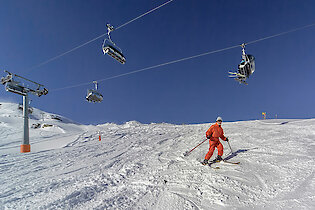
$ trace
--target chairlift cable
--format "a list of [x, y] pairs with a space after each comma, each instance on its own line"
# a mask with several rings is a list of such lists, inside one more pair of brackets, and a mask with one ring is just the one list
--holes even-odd
[[268, 39], [284, 35], [290, 33], [304, 29], [314, 26], [315, 26], [315, 23], [312, 24], [311, 24], [304, 26], [300, 27], [284, 32], [269, 36], [255, 40], [245, 43], [245, 45], [247, 45], [262, 41]]
[[78, 46], [61, 54], [51, 58], [45, 61], [30, 68], [27, 70], [31, 70], [37, 68], [53, 61], [59, 58], [76, 50], [86, 45], [99, 39], [107, 34], [108, 33], [105, 33], [93, 39]]
[[114, 29], [117, 30], [118, 30], [118, 29], [123, 27], [136, 20], [156, 10], [173, 1], [175, 0], [170, 0], [157, 7], [137, 17], [119, 26]]
[[[51, 58], [30, 68], [27, 70], [31, 70], [37, 68], [53, 61], [59, 58], [76, 50], [84, 46], [101, 38], [107, 34], [108, 33], [104, 33], [80, 45], [61, 54]], [[175, 0], [170, 0], [158, 6], [143, 14], [121, 25], [115, 28], [115, 30], [119, 30], [118, 29], [123, 27], [148, 14], [166, 5]]]
[[[242, 45], [244, 44], [240, 44], [220, 49], [200, 54], [180, 59], [160, 64], [144, 68], [126, 73], [121, 74], [114, 76], [102, 79], [99, 79], [98, 82], [101, 82], [120, 77], [149, 70], [163, 66], [176, 63], [183, 61], [192, 59], [220, 52], [240, 47], [244, 46]], [[300, 27], [284, 32], [269, 36], [265, 37], [259, 39], [244, 43], [246, 45], [254, 44], [255, 43], [283, 35], [297, 31], [314, 26], [315, 26], [315, 23], [314, 23], [301, 27]], [[51, 90], [52, 91], [57, 91], [84, 86], [90, 84], [88, 81], [87, 83], [83, 83], [79, 84]]]
[[[98, 82], [101, 82], [124, 76], [128, 75], [145, 71], [149, 70], [163, 66], [171, 64], [176, 63], [183, 61], [188, 60], [195, 58], [200, 57], [207, 55], [212, 54], [223, 51], [239, 47], [241, 45], [236, 45], [234, 46], [225, 48], [208, 52], [197, 55], [192, 56], [176, 60], [160, 64], [148, 67], [133, 71], [121, 74], [106, 78], [102, 79], [99, 79]], [[88, 81], [87, 83], [83, 83], [76, 85], [69, 86], [61, 88], [59, 88], [51, 90], [52, 91], [59, 91], [61, 90], [73, 88], [83, 86], [90, 84]]]

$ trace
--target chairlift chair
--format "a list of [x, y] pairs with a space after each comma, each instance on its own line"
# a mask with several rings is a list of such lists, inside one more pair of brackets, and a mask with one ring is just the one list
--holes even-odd
[[88, 102], [94, 102], [92, 103], [98, 102], [100, 103], [103, 99], [102, 93], [101, 95], [98, 91], [97, 92], [98, 86], [97, 81], [93, 81], [93, 82], [95, 85], [95, 89], [96, 90], [92, 89], [87, 90], [87, 94], [86, 99]]
[[104, 40], [102, 47], [103, 53], [106, 54], [107, 54], [118, 61], [122, 64], [125, 64], [126, 60], [123, 54], [122, 55], [122, 50], [112, 41], [110, 36], [110, 32], [114, 30], [114, 27], [109, 24], [107, 24], [108, 34], [107, 32], [108, 37], [105, 39]]
[[255, 70], [255, 58], [253, 55], [247, 54], [245, 52], [245, 44], [242, 44], [242, 59], [239, 65], [238, 66], [238, 72], [228, 72], [231, 74], [228, 76], [233, 78], [240, 83], [246, 84], [247, 86], [246, 79], [250, 77], [249, 76], [253, 74]]

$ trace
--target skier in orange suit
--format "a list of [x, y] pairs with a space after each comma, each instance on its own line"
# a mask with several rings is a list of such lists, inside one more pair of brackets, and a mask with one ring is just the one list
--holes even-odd
[[222, 122], [222, 118], [217, 116], [216, 123], [214, 124], [207, 130], [206, 135], [207, 139], [209, 139], [209, 145], [210, 145], [208, 153], [207, 153], [203, 162], [204, 165], [208, 164], [211, 157], [212, 156], [215, 149], [216, 147], [218, 150], [218, 156], [213, 161], [215, 162], [220, 161], [222, 160], [223, 150], [223, 146], [219, 140], [219, 138], [220, 138], [225, 141], [228, 141], [228, 138], [225, 137], [224, 134], [223, 130], [221, 126]]

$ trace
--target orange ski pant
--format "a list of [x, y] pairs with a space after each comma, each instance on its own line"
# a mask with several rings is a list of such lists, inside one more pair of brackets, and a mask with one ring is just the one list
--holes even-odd
[[218, 155], [221, 156], [223, 155], [223, 146], [219, 140], [217, 141], [210, 140], [209, 142], [210, 148], [209, 146], [209, 150], [205, 157], [205, 159], [209, 160], [213, 154], [213, 153], [216, 147], [218, 150]]

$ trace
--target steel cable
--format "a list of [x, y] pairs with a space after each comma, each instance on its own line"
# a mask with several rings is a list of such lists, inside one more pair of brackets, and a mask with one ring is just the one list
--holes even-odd
[[[238, 44], [233, 46], [220, 49], [200, 54], [172, 61], [148, 67], [117, 75], [102, 79], [96, 81], [101, 82], [106, 81], [112, 79], [120, 77], [137, 73], [153, 69], [159, 67], [168, 65], [176, 63], [187, 60], [193, 59], [199, 57], [205, 56], [211, 54], [228, 50], [242, 46], [242, 44]], [[269, 36], [257, 39], [249, 42], [246, 42], [243, 44], [248, 45], [253, 44], [262, 41], [272, 38], [276, 37], [290, 33], [307, 28], [314, 26], [315, 26], [315, 23], [300, 27], [284, 32]], [[75, 85], [54, 89], [50, 91], [57, 91], [88, 85], [92, 83], [90, 82], [85, 82], [87, 83], [82, 83]]]
[[[101, 38], [107, 34], [108, 33], [103, 33], [105, 34], [100, 35], [93, 39], [88, 41], [61, 54], [51, 58], [30, 68], [26, 71], [29, 71], [44, 65], [53, 61], [76, 50], [84, 46]], [[117, 30], [131, 23], [140, 18], [141, 18], [146, 15], [153, 12], [154, 11], [168, 4], [175, 0], [170, 0], [162, 4], [135, 18], [115, 28], [115, 30]]]

